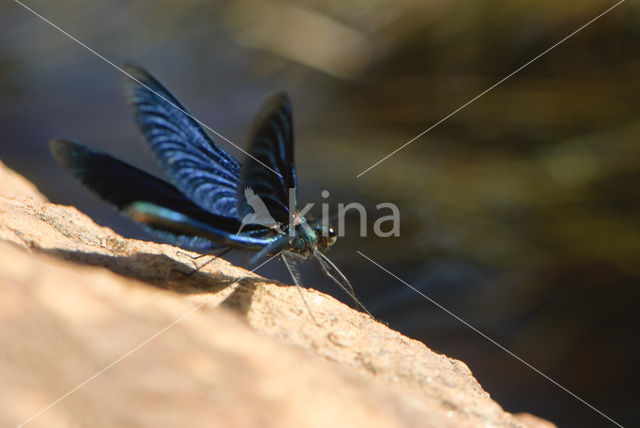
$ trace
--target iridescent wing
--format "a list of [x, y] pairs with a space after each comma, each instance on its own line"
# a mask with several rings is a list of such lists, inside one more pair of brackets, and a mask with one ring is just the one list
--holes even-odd
[[159, 82], [143, 69], [129, 65], [123, 69], [137, 80], [126, 77], [124, 82], [125, 94], [135, 113], [136, 121], [165, 172], [174, 186], [195, 204], [211, 213], [226, 217], [238, 218], [238, 189], [240, 169], [239, 163], [221, 148], [216, 146], [210, 136], [188, 112], [184, 106]]
[[243, 192], [250, 187], [264, 203], [273, 219], [280, 223], [289, 223], [289, 189], [294, 189], [291, 193], [294, 199], [292, 203], [294, 207], [297, 187], [295, 168], [294, 164], [293, 131], [291, 104], [287, 95], [283, 93], [277, 93], [266, 101], [255, 121], [250, 135], [249, 146], [249, 153], [252, 157], [247, 157], [242, 168], [240, 184], [238, 191], [238, 211], [241, 216], [251, 213], [252, 209], [244, 197]]
[[96, 194], [133, 220], [144, 225], [151, 232], [183, 248], [203, 252], [222, 247], [232, 247], [258, 250], [272, 243], [274, 233], [271, 229], [255, 225], [248, 226], [243, 234], [236, 234], [241, 224], [237, 219], [208, 212], [192, 202], [172, 185], [113, 157], [107, 154], [80, 144], [61, 140], [53, 140], [50, 144], [53, 155], [68, 171]]

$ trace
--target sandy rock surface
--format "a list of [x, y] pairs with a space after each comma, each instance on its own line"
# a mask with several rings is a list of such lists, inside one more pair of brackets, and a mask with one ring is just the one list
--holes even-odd
[[192, 275], [193, 261], [172, 246], [126, 239], [95, 223], [74, 208], [50, 204], [29, 182], [0, 164], [0, 380], [0, 426], [29, 426], [56, 427], [83, 426], [176, 427], [548, 427], [555, 425], [528, 414], [514, 416], [504, 411], [482, 388], [464, 363], [433, 352], [423, 345], [313, 289], [302, 290], [319, 325], [313, 323], [296, 289], [263, 278], [219, 259]]

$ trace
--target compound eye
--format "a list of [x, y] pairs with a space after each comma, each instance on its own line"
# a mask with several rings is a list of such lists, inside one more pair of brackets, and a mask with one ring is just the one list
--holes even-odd
[[329, 227], [328, 232], [328, 240], [327, 238], [328, 245], [333, 245], [337, 240], [337, 234], [333, 228], [334, 227]]

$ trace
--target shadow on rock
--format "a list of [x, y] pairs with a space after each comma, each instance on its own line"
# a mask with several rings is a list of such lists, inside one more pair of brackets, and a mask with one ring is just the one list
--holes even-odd
[[242, 280], [241, 282], [243, 286], [236, 288], [221, 304], [221, 306], [225, 307], [244, 316], [248, 314], [251, 304], [253, 296], [256, 290], [258, 281], [244, 282], [247, 280]]
[[96, 253], [55, 249], [39, 249], [40, 252], [59, 258], [87, 265], [104, 267], [118, 274], [143, 281], [157, 287], [183, 293], [217, 293], [237, 282], [243, 285], [239, 290], [244, 290], [246, 300], [240, 307], [247, 306], [250, 302], [250, 298], [257, 284], [265, 281], [259, 278], [248, 277], [240, 279], [234, 276], [230, 276], [214, 271], [200, 271], [196, 270], [186, 262], [181, 263], [163, 254], [139, 253], [128, 256], [111, 255]]

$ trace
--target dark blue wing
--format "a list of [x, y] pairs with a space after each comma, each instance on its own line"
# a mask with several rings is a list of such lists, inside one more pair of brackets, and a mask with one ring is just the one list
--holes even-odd
[[215, 144], [208, 133], [188, 113], [185, 107], [160, 83], [148, 73], [140, 68], [129, 65], [124, 70], [138, 81], [126, 76], [124, 85], [127, 98], [134, 110], [137, 123], [171, 182], [185, 195], [198, 206], [210, 212], [221, 216], [238, 218], [237, 209], [238, 189], [240, 166], [236, 160]]
[[236, 234], [241, 225], [237, 219], [218, 215], [208, 212], [196, 205], [183, 195], [172, 185], [111, 156], [83, 145], [62, 140], [53, 140], [50, 144], [53, 155], [62, 165], [85, 185], [133, 220], [146, 226], [149, 231], [181, 247], [198, 251], [206, 251], [223, 246], [229, 246], [247, 249], [259, 249], [271, 243], [274, 232], [268, 228], [255, 225], [248, 225], [242, 234]]
[[274, 95], [266, 101], [254, 123], [250, 136], [249, 153], [252, 157], [247, 157], [242, 169], [238, 201], [238, 211], [241, 217], [253, 211], [243, 194], [246, 188], [252, 188], [265, 204], [272, 217], [277, 221], [283, 223], [289, 223], [289, 189], [293, 189], [293, 206], [296, 207], [296, 196], [297, 186], [294, 162], [293, 135], [293, 128], [291, 104], [287, 94], [279, 93]]

